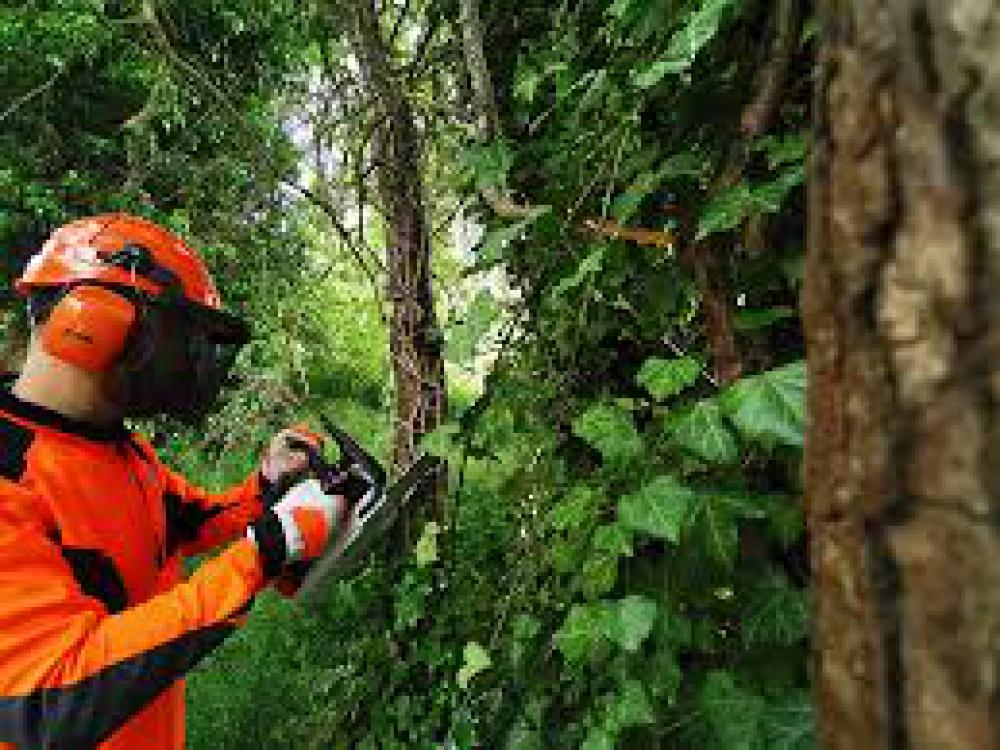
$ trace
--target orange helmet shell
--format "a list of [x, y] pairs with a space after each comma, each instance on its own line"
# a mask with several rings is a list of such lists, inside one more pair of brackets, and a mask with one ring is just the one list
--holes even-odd
[[221, 310], [220, 296], [206, 266], [194, 251], [180, 238], [152, 222], [125, 214], [108, 214], [81, 219], [65, 225], [54, 232], [40, 251], [32, 257], [20, 278], [14, 283], [18, 294], [27, 295], [33, 288], [57, 286], [88, 280], [124, 284], [155, 295], [161, 291], [156, 283], [125, 268], [102, 262], [128, 245], [137, 245], [149, 250], [155, 263], [174, 273], [180, 281], [184, 294], [190, 301], [215, 310]]

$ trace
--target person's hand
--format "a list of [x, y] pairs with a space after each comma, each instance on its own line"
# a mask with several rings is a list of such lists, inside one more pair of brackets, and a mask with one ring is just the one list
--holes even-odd
[[265, 574], [270, 578], [279, 575], [289, 564], [301, 561], [305, 562], [319, 557], [333, 540], [341, 535], [337, 531], [346, 531], [349, 515], [348, 503], [342, 496], [326, 494], [317, 479], [307, 479], [296, 484], [248, 528], [248, 535], [256, 544], [263, 559]]
[[325, 438], [305, 425], [301, 424], [281, 431], [272, 438], [260, 463], [260, 475], [266, 490], [271, 496], [272, 501], [285, 494], [296, 481], [304, 478], [309, 465], [309, 456], [302, 447], [307, 445], [316, 450], [320, 450], [325, 442]]

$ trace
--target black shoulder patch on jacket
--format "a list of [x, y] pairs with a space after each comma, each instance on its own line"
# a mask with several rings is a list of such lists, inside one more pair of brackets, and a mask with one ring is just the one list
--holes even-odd
[[84, 593], [102, 602], [110, 615], [117, 614], [127, 607], [127, 593], [122, 578], [113, 561], [106, 555], [96, 550], [80, 548], [62, 547], [61, 554], [72, 569], [74, 576]]
[[20, 481], [26, 470], [26, 454], [34, 439], [34, 433], [29, 429], [19, 424], [0, 416], [0, 477], [16, 482]]
[[233, 506], [216, 506], [206, 509], [193, 502], [185, 502], [176, 494], [167, 492], [163, 495], [166, 518], [166, 557], [171, 557], [181, 545], [196, 541], [203, 525], [223, 512]]

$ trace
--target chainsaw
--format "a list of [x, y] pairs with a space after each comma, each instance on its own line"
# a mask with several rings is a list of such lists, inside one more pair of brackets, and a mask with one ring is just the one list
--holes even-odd
[[349, 503], [350, 531], [316, 560], [292, 565], [287, 575], [298, 587], [294, 599], [301, 604], [313, 604], [333, 581], [349, 576], [364, 563], [371, 548], [391, 527], [404, 507], [433, 481], [440, 463], [438, 459], [424, 455], [388, 487], [386, 471], [373, 456], [362, 448], [352, 436], [321, 415], [323, 427], [339, 448], [339, 459], [331, 461], [324, 456], [321, 448], [311, 443], [293, 438], [288, 441], [289, 447], [304, 452], [308, 459], [308, 473], [318, 479], [325, 492], [344, 496]]

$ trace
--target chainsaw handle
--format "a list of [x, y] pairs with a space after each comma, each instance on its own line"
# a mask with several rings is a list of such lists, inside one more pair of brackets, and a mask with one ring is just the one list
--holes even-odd
[[362, 474], [370, 478], [371, 483], [380, 489], [385, 487], [387, 475], [384, 469], [374, 457], [360, 446], [353, 437], [338, 427], [325, 415], [320, 414], [320, 418], [324, 429], [337, 443], [341, 453], [340, 469], [349, 473], [351, 465], [356, 465], [360, 470]]

